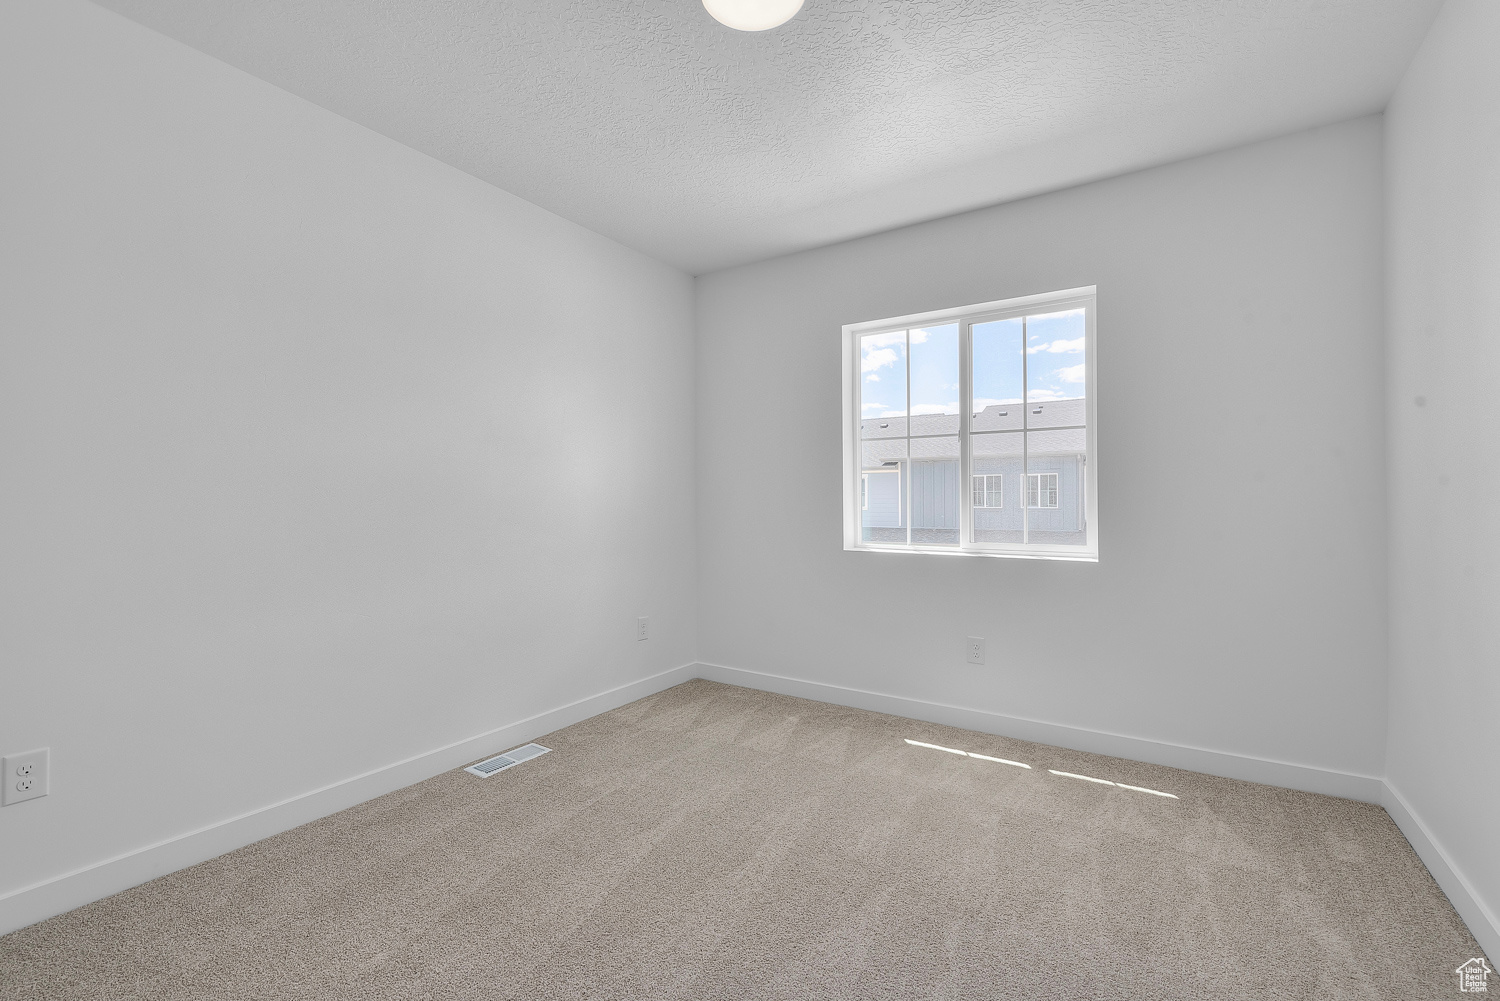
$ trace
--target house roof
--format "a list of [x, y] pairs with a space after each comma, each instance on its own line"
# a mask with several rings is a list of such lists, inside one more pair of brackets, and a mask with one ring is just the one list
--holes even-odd
[[[992, 404], [975, 414], [970, 428], [974, 432], [1021, 430], [1024, 426], [1032, 429], [1081, 425], [1086, 423], [1086, 400], [1081, 398], [1029, 403], [1031, 414], [1023, 414], [1023, 404]], [[959, 414], [918, 414], [911, 417], [876, 417], [861, 419], [861, 439], [905, 438], [909, 421], [912, 435], [958, 434], [959, 428]]]
[[[1026, 448], [1033, 454], [1070, 454], [1087, 452], [1087, 431], [1079, 426], [1086, 422], [1086, 399], [1079, 398], [1030, 404], [1026, 414], [1022, 404], [991, 404], [972, 418], [974, 457], [1019, 457], [1023, 452], [1023, 418], [1026, 426]], [[900, 417], [867, 418], [861, 421], [862, 466], [869, 469], [906, 456], [908, 422], [913, 436], [941, 435], [953, 437], [913, 437], [910, 441], [910, 458], [917, 459], [958, 458], [957, 437], [960, 420], [959, 414], [935, 414]]]

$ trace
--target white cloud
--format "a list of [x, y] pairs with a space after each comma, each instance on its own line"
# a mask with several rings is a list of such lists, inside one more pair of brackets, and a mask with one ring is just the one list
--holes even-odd
[[1060, 380], [1066, 383], [1083, 383], [1085, 380], [1085, 364], [1077, 365], [1059, 369], [1056, 374]]
[[947, 404], [920, 404], [913, 406], [912, 411], [913, 416], [940, 414], [955, 414], [959, 411], [957, 401]]
[[1085, 338], [1079, 337], [1074, 339], [1064, 340], [1055, 340], [1047, 344], [1036, 345], [1028, 348], [1028, 354], [1034, 354], [1044, 351], [1051, 353], [1078, 353], [1083, 351], [1085, 346]]
[[1061, 392], [1049, 389], [1033, 389], [1028, 391], [1027, 398], [1030, 403], [1054, 401], [1074, 398], [1067, 396]]
[[881, 409], [886, 408], [886, 404], [875, 402], [864, 402], [862, 405], [862, 411], [874, 409]]
[[881, 348], [873, 351], [866, 351], [862, 360], [862, 371], [869, 373], [887, 365], [894, 365], [899, 359], [896, 351], [890, 348]]

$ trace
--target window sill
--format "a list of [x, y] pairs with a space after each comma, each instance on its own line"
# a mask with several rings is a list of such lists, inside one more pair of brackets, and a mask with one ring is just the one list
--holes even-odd
[[949, 556], [977, 557], [1095, 563], [1099, 562], [1098, 553], [1089, 551], [1071, 552], [1049, 550], [1021, 551], [1003, 551], [941, 547], [890, 545], [846, 544], [843, 549], [848, 552], [895, 553]]

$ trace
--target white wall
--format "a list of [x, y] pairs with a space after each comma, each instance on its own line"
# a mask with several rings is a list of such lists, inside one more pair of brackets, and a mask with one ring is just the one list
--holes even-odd
[[[51, 747], [52, 796], [0, 810], [0, 907], [20, 889], [694, 660], [692, 285], [687, 276], [81, 0], [0, 4], [0, 521], [0, 753]], [[634, 616], [651, 615], [653, 638], [636, 643]]]
[[[698, 278], [700, 658], [734, 668], [1365, 776], [1381, 775], [1385, 740], [1385, 625], [1381, 119], [1373, 117]], [[1097, 283], [1101, 560], [1098, 564], [849, 552], [841, 550], [840, 335], [841, 324]], [[988, 639], [989, 667], [964, 666], [964, 636]]]
[[1493, 957], [1500, 952], [1500, 639], [1500, 461], [1500, 137], [1500, 62], [1493, 51], [1500, 36], [1500, 6], [1489, 0], [1449, 0], [1408, 72], [1388, 112], [1389, 270], [1389, 432], [1391, 663], [1388, 781], [1408, 804], [1476, 903], [1466, 911], [1461, 893], [1449, 892]]
[[[0, 5], [0, 520], [0, 753], [52, 747], [53, 795], [0, 811], [0, 932], [102, 882], [34, 903], [61, 876], [250, 814], [284, 824], [280, 803], [376, 772], [410, 780], [441, 748], [694, 660], [878, 693], [1362, 776], [1386, 771], [1386, 609], [1390, 599], [1389, 781], [1463, 886], [1455, 900], [1482, 938], [1496, 928], [1500, 664], [1494, 450], [1500, 365], [1500, 185], [1495, 178], [1500, 77], [1483, 46], [1500, 32], [1494, 5], [1450, 0], [1383, 122], [1365, 119], [699, 279], [696, 370], [689, 278], [81, 0]], [[850, 553], [840, 549], [839, 328], [843, 323], [1084, 284], [1099, 285], [1102, 557], [1099, 565]], [[1382, 142], [1389, 167], [1389, 404], [1381, 355]], [[963, 636], [988, 637], [991, 667], [962, 665]], [[694, 392], [698, 393], [698, 553], [694, 560]], [[633, 641], [635, 615], [652, 615], [652, 641]]]

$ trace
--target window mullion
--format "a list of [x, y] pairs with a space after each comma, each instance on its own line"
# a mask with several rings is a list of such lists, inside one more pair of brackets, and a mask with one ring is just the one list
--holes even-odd
[[[959, 549], [972, 548], [974, 515], [973, 510], [974, 476], [970, 440], [973, 400], [972, 352], [971, 348], [972, 324], [966, 321], [960, 321], [959, 331], [960, 409], [959, 437], [960, 485], [960, 508]], [[988, 489], [988, 481], [983, 486]], [[989, 500], [986, 493], [985, 504]]]
[[904, 504], [903, 520], [906, 526], [906, 544], [910, 547], [913, 543], [913, 508], [911, 502], [911, 487], [913, 475], [911, 440], [911, 371], [912, 367], [910, 331], [908, 328], [903, 335], [905, 339], [904, 360], [906, 390], [904, 428], [905, 432], [905, 457], [904, 464], [900, 466], [902, 483], [901, 487]]
[[1023, 531], [1022, 545], [1029, 544], [1030, 487], [1031, 483], [1029, 465], [1029, 373], [1028, 369], [1029, 343], [1027, 328], [1027, 317], [1023, 315], [1021, 319], [1022, 377], [1022, 427], [1021, 431], [1023, 450], [1022, 478], [1023, 482], [1022, 505]]

